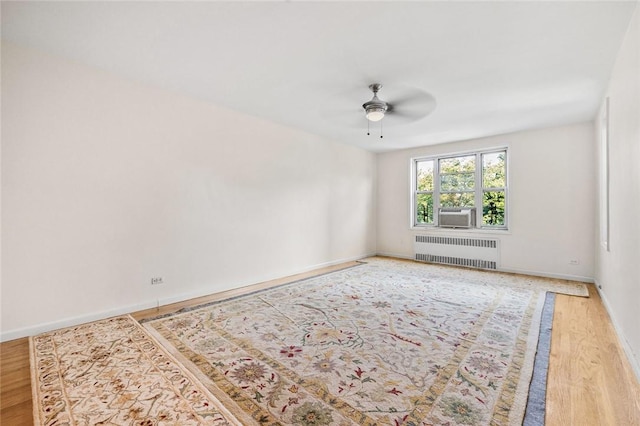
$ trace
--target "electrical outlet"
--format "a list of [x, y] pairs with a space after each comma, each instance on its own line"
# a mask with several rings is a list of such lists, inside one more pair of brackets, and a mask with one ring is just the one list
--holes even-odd
[[569, 259], [569, 264], [572, 265], [577, 265], [579, 264], [579, 260], [575, 259], [571, 259], [570, 261]]
[[162, 284], [163, 282], [163, 278], [161, 277], [152, 277], [151, 280], [151, 285], [155, 285]]

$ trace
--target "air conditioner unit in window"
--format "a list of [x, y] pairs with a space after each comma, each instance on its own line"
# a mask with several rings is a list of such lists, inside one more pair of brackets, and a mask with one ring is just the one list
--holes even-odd
[[476, 226], [476, 217], [475, 208], [439, 208], [438, 223], [439, 227], [456, 228], [471, 228]]

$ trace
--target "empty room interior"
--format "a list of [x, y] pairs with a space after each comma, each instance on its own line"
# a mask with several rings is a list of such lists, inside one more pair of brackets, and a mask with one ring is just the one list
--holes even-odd
[[87, 2], [2, 1], [1, 92], [1, 424], [383, 425], [640, 425], [640, 5], [638, 1], [327, 2], [323, 1]]

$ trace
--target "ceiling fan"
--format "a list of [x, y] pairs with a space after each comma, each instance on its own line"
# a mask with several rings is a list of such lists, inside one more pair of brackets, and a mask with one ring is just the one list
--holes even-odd
[[[437, 106], [434, 96], [415, 86], [401, 83], [390, 83], [382, 88], [382, 84], [376, 83], [366, 85], [360, 80], [359, 84], [353, 84], [346, 90], [327, 95], [321, 104], [320, 114], [329, 122], [342, 127], [350, 128], [356, 131], [361, 130], [366, 122], [373, 123], [372, 119], [377, 119], [376, 124], [384, 124], [385, 128], [390, 128], [410, 124], [421, 120], [433, 112]], [[365, 89], [372, 95], [364, 104], [353, 101], [363, 97]], [[411, 132], [408, 127], [401, 132]], [[394, 134], [398, 134], [399, 129], [395, 129]]]
[[401, 89], [396, 88], [395, 99], [390, 102], [386, 102], [378, 97], [378, 93], [383, 86], [379, 83], [375, 83], [368, 86], [373, 93], [373, 97], [362, 105], [367, 119], [372, 122], [377, 122], [388, 116], [393, 117], [394, 121], [404, 122], [406, 123], [418, 120], [431, 113], [435, 108], [435, 100], [430, 94], [418, 89]]

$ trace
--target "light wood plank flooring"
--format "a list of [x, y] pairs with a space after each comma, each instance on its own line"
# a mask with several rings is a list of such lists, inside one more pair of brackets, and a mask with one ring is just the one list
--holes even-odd
[[[553, 325], [547, 394], [547, 407], [546, 422], [547, 426], [588, 425], [640, 425], [640, 386], [626, 358], [598, 293], [593, 285], [589, 285], [590, 297], [585, 298], [557, 295]], [[0, 424], [10, 426], [33, 425], [30, 380], [28, 338], [23, 338], [0, 344], [0, 367], [1, 407]], [[131, 315], [138, 320], [176, 311], [180, 309], [253, 291], [352, 266], [355, 261], [339, 265], [214, 295], [138, 312]]]

